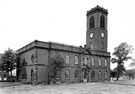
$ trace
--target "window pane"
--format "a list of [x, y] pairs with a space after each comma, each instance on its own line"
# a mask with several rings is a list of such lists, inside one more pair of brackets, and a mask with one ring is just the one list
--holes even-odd
[[69, 64], [69, 55], [66, 55], [66, 63]]
[[109, 78], [108, 77], [108, 75], [106, 71], [105, 73], [105, 79]]
[[76, 70], [74, 73], [74, 78], [77, 79], [79, 74], [80, 73]]
[[105, 66], [107, 66], [107, 60], [105, 58]]
[[99, 72], [99, 79], [101, 79], [101, 72]]
[[101, 59], [99, 59], [99, 66], [101, 66]]
[[94, 58], [92, 58], [92, 66], [94, 66]]
[[21, 79], [27, 79], [27, 75], [26, 68], [23, 68], [22, 70]]
[[60, 71], [57, 71], [56, 79], [60, 79]]
[[90, 29], [95, 27], [94, 24], [94, 18], [95, 17], [91, 16], [89, 24], [90, 28]]
[[88, 75], [88, 74], [85, 70], [84, 75], [85, 80], [86, 79]]
[[88, 63], [87, 58], [87, 57], [84, 57], [84, 64], [87, 65], [87, 61]]
[[75, 56], [75, 64], [78, 64], [78, 56]]
[[91, 78], [93, 79], [95, 76], [95, 72], [93, 70], [91, 73]]
[[105, 17], [102, 15], [100, 18], [100, 26], [101, 28], [105, 28]]
[[0, 75], [0, 80], [2, 80], [2, 77]]
[[65, 74], [65, 78], [68, 79], [70, 78], [70, 74], [69, 71], [66, 71]]

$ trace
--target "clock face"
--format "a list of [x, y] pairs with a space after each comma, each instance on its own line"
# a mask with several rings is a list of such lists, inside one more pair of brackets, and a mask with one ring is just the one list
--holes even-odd
[[90, 33], [90, 38], [93, 38], [94, 34], [92, 33]]
[[105, 35], [104, 32], [101, 32], [101, 36], [103, 39]]

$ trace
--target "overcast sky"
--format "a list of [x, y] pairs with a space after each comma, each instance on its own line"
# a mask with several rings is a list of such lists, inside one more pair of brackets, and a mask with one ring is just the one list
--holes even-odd
[[135, 1], [133, 0], [0, 0], [0, 53], [3, 53], [8, 47], [14, 49], [12, 50], [16, 50], [35, 40], [36, 39], [38, 40], [47, 42], [48, 41], [52, 41], [62, 43], [69, 44], [77, 46], [84, 45], [86, 42], [86, 12], [92, 8], [98, 5], [105, 8], [106, 10], [107, 8], [109, 13], [108, 16], [108, 51], [112, 53], [114, 48], [123, 42], [127, 42], [129, 44], [134, 46], [135, 47], [135, 14]]

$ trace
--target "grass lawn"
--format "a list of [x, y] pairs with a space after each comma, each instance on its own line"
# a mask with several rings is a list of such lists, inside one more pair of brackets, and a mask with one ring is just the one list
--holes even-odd
[[[119, 85], [119, 83], [124, 83], [124, 81], [120, 81], [119, 82], [117, 81], [118, 84], [115, 83], [117, 82], [111, 82], [111, 84], [109, 83], [82, 83], [70, 84], [54, 85], [40, 85], [32, 86], [30, 85], [16, 84], [8, 86], [9, 85], [2, 87], [4, 86], [0, 85], [0, 94], [135, 94], [135, 86], [129, 85], [131, 84], [127, 85]], [[127, 83], [131, 82], [130, 83], [134, 82], [134, 80], [130, 81], [125, 81]]]

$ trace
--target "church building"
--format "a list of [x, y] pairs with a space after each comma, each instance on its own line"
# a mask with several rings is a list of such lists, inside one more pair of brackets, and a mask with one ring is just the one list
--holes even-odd
[[[29, 82], [34, 83], [32, 82], [39, 83], [43, 83], [41, 82], [47, 83], [48, 81], [48, 75], [49, 59], [59, 54], [65, 61], [66, 67], [59, 73], [58, 74], [57, 78], [56, 78], [58, 82], [65, 83], [76, 82], [74, 83], [81, 82], [82, 82], [86, 80], [89, 82], [97, 81], [95, 82], [104, 81], [109, 81], [110, 79], [110, 54], [107, 50], [108, 46], [108, 38], [107, 21], [108, 11], [100, 6], [97, 6], [88, 11], [87, 12], [86, 17], [87, 15], [86, 43], [84, 47], [80, 46], [80, 47], [58, 43], [50, 42], [45, 42], [36, 40], [23, 47], [18, 50], [17, 51], [20, 57], [20, 68], [17, 73], [19, 82], [20, 81]], [[83, 71], [83, 68], [86, 64], [89, 67], [89, 71]]]

